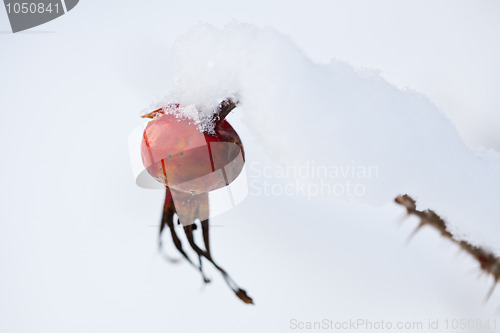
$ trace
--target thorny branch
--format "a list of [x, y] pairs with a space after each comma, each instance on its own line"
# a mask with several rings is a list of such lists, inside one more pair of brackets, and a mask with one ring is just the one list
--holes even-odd
[[412, 215], [418, 217], [421, 221], [415, 230], [414, 234], [424, 226], [428, 225], [439, 231], [443, 237], [448, 239], [459, 246], [463, 250], [472, 256], [480, 265], [481, 270], [493, 277], [494, 283], [486, 297], [486, 301], [491, 297], [496, 285], [500, 280], [500, 257], [497, 257], [492, 253], [483, 248], [471, 244], [463, 240], [457, 240], [454, 236], [448, 229], [445, 221], [432, 210], [427, 210], [421, 211], [416, 208], [416, 201], [408, 195], [406, 194], [395, 197], [395, 202], [405, 207], [407, 211], [407, 215]]

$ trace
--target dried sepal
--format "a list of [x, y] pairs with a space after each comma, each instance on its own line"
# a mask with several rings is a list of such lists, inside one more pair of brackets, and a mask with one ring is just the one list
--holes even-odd
[[174, 217], [177, 213], [172, 196], [171, 190], [167, 186], [162, 220], [160, 225], [159, 236], [159, 249], [163, 254], [161, 240], [163, 232], [166, 226], [169, 228], [173, 243], [180, 254], [194, 267], [199, 270], [205, 283], [211, 282], [204, 273], [202, 263], [204, 259], [210, 262], [222, 275], [226, 283], [239, 299], [248, 304], [253, 304], [252, 298], [248, 296], [245, 290], [241, 289], [234, 281], [226, 271], [214, 261], [211, 255], [209, 237], [209, 223], [208, 219], [201, 221], [201, 230], [205, 249], [200, 248], [195, 242], [194, 231], [198, 230], [197, 225], [193, 223], [183, 226], [186, 237], [191, 248], [198, 257], [198, 264], [195, 264], [187, 254], [183, 248], [180, 238], [178, 237], [174, 223]]

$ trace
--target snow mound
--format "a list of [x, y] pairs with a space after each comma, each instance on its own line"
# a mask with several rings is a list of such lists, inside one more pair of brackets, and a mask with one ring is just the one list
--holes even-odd
[[450, 228], [457, 238], [466, 239], [473, 244], [485, 246], [499, 255], [500, 248], [500, 155], [494, 151], [472, 150], [466, 146], [453, 125], [426, 97], [413, 91], [397, 89], [373, 71], [356, 69], [344, 62], [333, 60], [327, 64], [315, 64], [288, 38], [269, 28], [263, 29], [244, 24], [233, 23], [221, 29], [208, 25], [198, 25], [179, 38], [173, 48], [173, 90], [165, 99], [184, 105], [197, 105], [204, 128], [209, 128], [212, 113], [220, 101], [228, 97], [239, 99], [245, 122], [268, 153], [277, 161], [292, 165], [301, 165], [310, 160], [317, 165], [340, 165], [377, 166], [377, 177], [363, 180], [366, 191], [361, 195], [348, 198], [368, 204], [383, 204], [391, 201], [399, 194], [407, 193], [413, 196], [422, 209], [429, 208], [434, 210], [449, 223]]

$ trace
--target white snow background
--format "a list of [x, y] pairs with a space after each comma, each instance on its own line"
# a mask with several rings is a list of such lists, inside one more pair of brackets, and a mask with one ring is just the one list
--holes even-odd
[[[374, 72], [356, 70], [350, 65], [334, 60], [325, 65], [314, 64], [288, 39], [270, 29], [261, 30], [245, 24], [230, 24], [223, 30], [207, 25], [197, 26], [176, 42], [173, 52], [173, 88], [166, 102], [177, 102], [183, 105], [197, 105], [201, 112], [200, 119], [210, 122], [210, 115], [221, 100], [227, 97], [241, 100], [242, 113], [257, 142], [262, 144], [272, 159], [299, 166], [307, 160], [319, 165], [358, 166], [377, 166], [379, 176], [368, 180], [366, 193], [349, 197], [367, 203], [388, 203], [399, 194], [410, 193], [423, 207], [432, 208], [448, 219], [452, 233], [477, 245], [491, 248], [500, 255], [500, 204], [500, 154], [492, 150], [469, 150], [452, 124], [426, 97], [411, 91], [397, 89]], [[209, 128], [210, 124], [202, 124], [202, 128]]]
[[[0, 331], [9, 332], [290, 332], [290, 319], [302, 321], [368, 319], [375, 321], [423, 321], [452, 318], [492, 318], [498, 315], [499, 292], [482, 305], [492, 278], [477, 278], [477, 264], [431, 229], [422, 230], [408, 246], [404, 243], [417, 222], [412, 219], [398, 228], [402, 208], [390, 203], [394, 195], [404, 191], [416, 195], [422, 208], [434, 208], [465, 236], [498, 251], [498, 153], [477, 149], [478, 145], [499, 149], [499, 94], [498, 1], [423, 1], [201, 2], [113, 1], [103, 2], [82, 0], [69, 14], [25, 33], [11, 35], [5, 12], [0, 10], [0, 102], [2, 163], [0, 177]], [[379, 164], [380, 177], [367, 184], [367, 195], [353, 200], [308, 199], [300, 196], [248, 196], [243, 203], [213, 220], [212, 240], [214, 256], [255, 300], [256, 306], [246, 306], [237, 300], [214, 270], [208, 271], [214, 282], [202, 288], [200, 275], [187, 264], [171, 266], [156, 254], [156, 235], [164, 193], [136, 188], [129, 169], [127, 136], [140, 122], [139, 113], [168, 94], [186, 103], [211, 104], [223, 94], [241, 91], [241, 106], [228, 118], [243, 139], [248, 166], [274, 159], [298, 165], [307, 159], [326, 164]]]

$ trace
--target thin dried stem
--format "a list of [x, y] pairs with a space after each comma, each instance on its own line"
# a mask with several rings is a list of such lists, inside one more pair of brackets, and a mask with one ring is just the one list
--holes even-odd
[[229, 113], [237, 106], [238, 102], [239, 101], [233, 101], [232, 99], [228, 98], [219, 104], [217, 112], [215, 112], [213, 117], [214, 125], [214, 129], [217, 130], [221, 125]]

